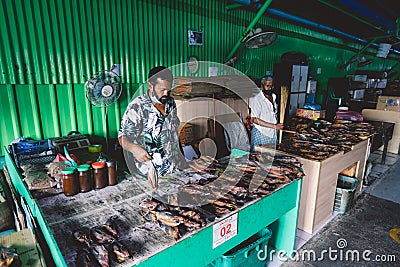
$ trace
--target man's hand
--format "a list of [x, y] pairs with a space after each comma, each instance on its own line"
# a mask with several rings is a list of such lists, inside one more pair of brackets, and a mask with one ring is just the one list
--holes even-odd
[[152, 159], [151, 155], [142, 147], [129, 141], [125, 136], [118, 137], [120, 145], [124, 148], [122, 149], [124, 149], [132, 153], [135, 158], [140, 162], [144, 162], [148, 161]]
[[256, 117], [251, 117], [251, 122], [255, 124], [259, 125], [263, 127], [266, 127], [271, 128], [277, 130], [283, 130], [284, 126], [282, 123], [275, 124], [267, 122], [264, 121]]
[[151, 160], [152, 158], [148, 152], [143, 148], [141, 146], [135, 145], [134, 146], [131, 151], [135, 158], [140, 162], [145, 162]]
[[274, 127], [276, 130], [283, 130], [284, 126], [284, 124], [282, 123], [277, 123], [279, 124], [275, 124]]

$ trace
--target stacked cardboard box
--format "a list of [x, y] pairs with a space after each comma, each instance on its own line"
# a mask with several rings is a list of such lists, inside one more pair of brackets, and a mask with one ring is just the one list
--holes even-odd
[[325, 110], [317, 110], [301, 109], [297, 109], [296, 115], [300, 117], [311, 119], [325, 118]]
[[376, 108], [378, 110], [395, 111], [400, 112], [400, 96], [379, 96], [378, 98], [378, 102]]

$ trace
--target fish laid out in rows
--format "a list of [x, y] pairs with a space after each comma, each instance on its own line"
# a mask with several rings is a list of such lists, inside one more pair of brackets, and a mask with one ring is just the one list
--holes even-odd
[[172, 236], [173, 236], [176, 241], [180, 238], [182, 234], [198, 229], [206, 225], [205, 219], [198, 211], [187, 208], [182, 208], [175, 206], [171, 206], [161, 202], [154, 199], [146, 199], [139, 203], [140, 212], [142, 216], [147, 220], [158, 224], [160, 228]]
[[354, 145], [361, 141], [366, 139], [374, 134], [377, 130], [371, 124], [363, 122], [342, 122], [333, 123], [320, 119], [316, 121], [299, 117], [292, 117], [286, 126], [289, 130], [294, 132], [295, 134], [286, 135], [281, 143], [277, 145], [277, 149], [286, 152], [314, 160], [322, 160], [331, 156], [341, 151], [350, 151]]
[[132, 258], [130, 251], [118, 240], [120, 236], [116, 223], [117, 219], [114, 215], [104, 225], [95, 226], [90, 229], [79, 229], [74, 232], [72, 238], [83, 246], [79, 250], [76, 260], [77, 266], [104, 266], [102, 267], [110, 266], [111, 262], [121, 263]]
[[154, 195], [152, 199], [144, 199], [139, 205], [141, 215], [148, 221], [152, 221], [177, 240], [187, 233], [205, 227], [207, 223], [236, 210], [255, 199], [271, 194], [286, 184], [303, 177], [304, 175], [301, 165], [296, 158], [283, 155], [273, 155], [256, 153], [237, 158], [216, 160], [209, 157], [202, 157], [192, 161], [191, 166], [197, 175], [207, 175], [206, 179], [197, 179], [198, 183], [190, 183], [180, 186], [177, 195], [173, 197], [182, 205], [173, 205], [165, 203]]

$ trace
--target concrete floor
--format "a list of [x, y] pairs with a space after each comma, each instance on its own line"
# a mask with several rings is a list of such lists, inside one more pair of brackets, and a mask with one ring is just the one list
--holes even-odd
[[294, 254], [298, 259], [292, 260], [284, 257], [279, 260], [277, 254], [268, 265], [269, 267], [316, 266], [400, 266], [400, 155], [388, 153], [385, 164], [381, 165], [381, 152], [378, 151], [370, 155], [368, 160], [367, 177], [368, 185], [364, 185], [362, 194], [356, 201], [354, 207], [345, 214], [333, 214], [330, 221], [312, 236], [299, 230], [297, 234], [296, 250]]

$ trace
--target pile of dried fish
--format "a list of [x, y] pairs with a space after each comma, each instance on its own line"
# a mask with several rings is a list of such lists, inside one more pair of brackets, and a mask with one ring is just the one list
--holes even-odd
[[282, 143], [277, 146], [278, 149], [286, 152], [315, 160], [322, 160], [341, 151], [350, 151], [354, 145], [361, 141], [366, 139], [375, 133], [375, 129], [371, 124], [367, 123], [344, 122], [340, 123], [333, 123], [323, 120], [314, 121], [309, 119], [298, 117], [291, 118], [286, 128], [298, 134], [292, 135], [286, 135]]
[[78, 253], [77, 259], [76, 260], [77, 266], [96, 266], [98, 263], [101, 266], [110, 266], [110, 262], [113, 261], [120, 263], [132, 258], [130, 251], [118, 240], [120, 236], [116, 225], [117, 217], [113, 216], [103, 225], [93, 227], [89, 230], [85, 229], [79, 229], [73, 233], [73, 239], [80, 243], [83, 246]]
[[183, 208], [175, 206], [168, 205], [159, 201], [155, 199], [144, 199], [139, 205], [141, 214], [146, 220], [151, 221], [158, 224], [164, 231], [173, 236], [175, 240], [178, 240], [181, 236], [187, 232], [190, 232], [205, 226], [206, 222], [205, 218], [197, 211], [195, 209]]
[[304, 176], [301, 165], [296, 158], [282, 155], [251, 154], [243, 157], [217, 160], [207, 157], [203, 157], [193, 161], [190, 165], [197, 175], [206, 177], [202, 179], [196, 179], [197, 183], [190, 183], [180, 186], [176, 196], [177, 201], [182, 207], [164, 203], [158, 198], [146, 199], [139, 204], [141, 214], [146, 220], [155, 222], [164, 230], [177, 240], [186, 233], [204, 227], [206, 223], [212, 221], [216, 218], [236, 210], [255, 199], [271, 194], [284, 185]]

